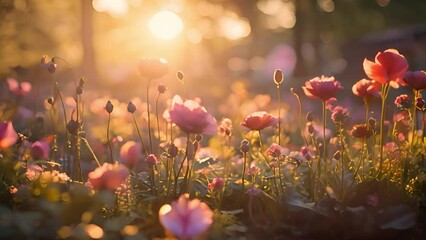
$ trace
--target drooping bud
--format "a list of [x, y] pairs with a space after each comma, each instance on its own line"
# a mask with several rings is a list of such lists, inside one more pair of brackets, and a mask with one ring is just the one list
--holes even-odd
[[178, 149], [173, 143], [169, 146], [168, 151], [169, 156], [173, 158], [177, 156], [178, 152]]
[[55, 72], [57, 68], [57, 64], [53, 62], [53, 58], [52, 61], [48, 64], [48, 68], [47, 68], [50, 73], [54, 73]]
[[158, 90], [159, 94], [162, 94], [166, 92], [167, 91], [167, 87], [165, 85], [161, 84], [158, 85]]
[[306, 115], [306, 119], [308, 122], [312, 122], [313, 120], [313, 116], [312, 112], [309, 111]]
[[278, 88], [280, 86], [284, 79], [284, 77], [282, 71], [280, 69], [276, 69], [274, 73], [274, 81]]
[[112, 113], [114, 107], [112, 103], [110, 102], [112, 101], [108, 101], [105, 107], [105, 109], [109, 114]]
[[131, 101], [128, 103], [127, 110], [128, 112], [133, 113], [136, 111], [136, 107]]
[[78, 122], [72, 119], [68, 122], [67, 127], [67, 129], [70, 134], [75, 135], [76, 135], [79, 128], [80, 127]]

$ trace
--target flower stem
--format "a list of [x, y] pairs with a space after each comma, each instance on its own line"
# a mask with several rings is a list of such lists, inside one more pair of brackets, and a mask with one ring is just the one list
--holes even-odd
[[[177, 194], [177, 184], [180, 172], [181, 172], [185, 161], [187, 159], [189, 146], [190, 140], [189, 141], [190, 135], [191, 134], [187, 133], [187, 140], [185, 154], [181, 162], [180, 166], [176, 175], [175, 176], [174, 193], [176, 196]], [[185, 183], [185, 178], [184, 180], [184, 185]], [[189, 166], [189, 163], [188, 164]]]
[[150, 84], [152, 79], [148, 79], [147, 89], [146, 90], [147, 100], [146, 105], [147, 103], [148, 122], [148, 131], [150, 146], [150, 153], [153, 153], [153, 146], [152, 142], [151, 127], [150, 111], [149, 96], [149, 92]]
[[245, 176], [247, 161], [247, 153], [245, 152], [243, 153], [244, 157], [243, 167], [242, 176], [242, 194], [244, 194], [245, 186]]
[[278, 102], [278, 120], [279, 118], [278, 125], [278, 145], [281, 145], [281, 102], [280, 89], [280, 85], [277, 85]]
[[383, 155], [384, 135], [384, 124], [385, 112], [385, 108], [386, 100], [389, 89], [389, 84], [387, 83], [382, 85], [381, 92], [382, 103], [381, 104], [381, 110], [380, 129], [379, 143], [380, 153], [379, 160], [378, 177], [380, 178], [382, 174], [383, 159]]
[[308, 147], [308, 142], [304, 132], [304, 129], [302, 123], [302, 105], [300, 97], [297, 93], [294, 93], [294, 95], [295, 95], [298, 102], [299, 110], [299, 124], [301, 135], [304, 141], [306, 147], [307, 145]]
[[160, 94], [161, 93], [159, 93], [156, 100], [156, 116], [157, 128], [157, 132], [158, 142], [161, 143], [160, 130], [159, 116], [158, 111], [158, 105]]
[[115, 163], [114, 162], [113, 157], [113, 152], [112, 143], [110, 139], [110, 125], [111, 115], [109, 112], [108, 116], [107, 131], [107, 139], [110, 151], [111, 164]]
[[326, 139], [326, 114], [327, 116], [326, 107], [326, 103], [327, 102], [323, 101], [323, 159], [325, 174], [325, 184], [327, 187], [328, 183], [328, 174], [327, 159], [326, 154], [327, 150]]
[[146, 154], [148, 155], [148, 150], [147, 152], [146, 146], [141, 135], [141, 133], [136, 120], [134, 115], [132, 112], [132, 116], [136, 129], [140, 140]]

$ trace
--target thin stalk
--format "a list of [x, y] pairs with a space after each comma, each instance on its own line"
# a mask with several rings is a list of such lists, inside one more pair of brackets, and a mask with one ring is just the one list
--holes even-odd
[[[175, 194], [176, 196], [177, 192], [177, 184], [179, 175], [183, 167], [184, 163], [187, 158], [188, 150], [190, 141], [189, 139], [190, 135], [188, 132], [187, 136], [187, 140], [185, 153], [184, 158], [183, 158], [177, 173], [175, 176], [174, 195]], [[185, 182], [184, 183], [185, 185]]]
[[113, 150], [112, 143], [110, 139], [110, 125], [111, 115], [112, 114], [108, 113], [108, 117], [107, 130], [107, 139], [110, 151], [111, 164], [115, 163], [114, 162], [113, 157]]
[[263, 152], [262, 148], [263, 150], [263, 142], [261, 134], [261, 131], [260, 130], [258, 131], [259, 135], [260, 150], [261, 154]]
[[304, 132], [304, 130], [302, 122], [302, 105], [300, 97], [297, 93], [294, 92], [294, 96], [295, 95], [298, 102], [299, 110], [299, 124], [301, 135], [304, 141], [306, 147], [307, 145], [308, 147], [308, 142]]
[[278, 120], [279, 118], [278, 125], [278, 145], [281, 145], [281, 100], [280, 91], [280, 87], [281, 86], [277, 85], [278, 102]]
[[386, 100], [389, 89], [389, 84], [387, 83], [382, 85], [381, 90], [382, 96], [381, 94], [382, 101], [381, 106], [381, 110], [380, 129], [379, 147], [380, 149], [379, 163], [378, 174], [379, 178], [380, 178], [382, 174], [383, 159], [383, 155], [384, 135], [384, 124], [385, 112], [385, 108]]
[[138, 134], [138, 136], [141, 142], [143, 147], [146, 154], [148, 155], [148, 150], [147, 152], [146, 146], [141, 135], [141, 133], [136, 120], [134, 115], [132, 112], [132, 117]]
[[[59, 88], [59, 83], [57, 82], [55, 82], [56, 92], [57, 90], [58, 94], [61, 104], [61, 106], [63, 110], [64, 121], [65, 131], [65, 152], [67, 153], [65, 159], [66, 160], [69, 156], [70, 147], [68, 135], [67, 126], [68, 121], [67, 120], [65, 105], [63, 99], [62, 95]], [[71, 164], [70, 162], [66, 163], [68, 164], [67, 169], [68, 167], [68, 173], [71, 174]], [[71, 160], [71, 158], [68, 159]]]
[[159, 117], [158, 110], [158, 106], [159, 98], [161, 94], [159, 92], [158, 95], [156, 99], [156, 114], [157, 130], [158, 142], [161, 143], [160, 128]]
[[326, 103], [327, 102], [323, 101], [323, 159], [325, 174], [325, 184], [327, 187], [328, 183], [328, 169], [327, 164], [326, 149], [327, 151], [326, 138], [326, 118], [327, 113], [326, 110]]
[[279, 193], [281, 194], [281, 190], [284, 196], [284, 187], [282, 179], [281, 166], [281, 157], [282, 156], [278, 157], [277, 162], [278, 171], [279, 183], [280, 189]]
[[82, 136], [81, 141], [82, 139], [85, 144], [87, 148], [91, 154], [98, 166], [99, 168], [101, 165], [97, 157], [86, 138], [83, 138]]
[[242, 177], [242, 194], [244, 194], [245, 190], [245, 176], [247, 161], [247, 153], [244, 152], [243, 154], [244, 156], [243, 168]]
[[148, 79], [147, 90], [146, 88], [147, 100], [147, 105], [148, 121], [148, 131], [150, 146], [150, 153], [153, 153], [152, 134], [151, 136], [151, 124], [150, 113], [149, 94], [149, 90], [150, 84], [152, 79]]
[[[415, 155], [414, 150], [414, 143], [416, 128], [417, 112], [416, 103], [416, 98], [418, 94], [418, 90], [413, 89], [413, 101], [412, 112], [411, 116], [412, 120], [411, 133], [412, 133], [410, 147], [410, 153], [413, 155], [413, 159]], [[405, 184], [407, 180], [408, 174], [409, 165], [410, 161], [408, 157], [408, 152], [407, 155], [405, 159], [403, 160], [404, 162], [403, 174], [402, 181], [402, 186], [404, 189]]]

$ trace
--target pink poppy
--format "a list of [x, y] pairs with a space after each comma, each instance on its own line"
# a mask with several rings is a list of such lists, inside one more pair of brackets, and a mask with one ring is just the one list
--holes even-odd
[[162, 58], [144, 58], [140, 61], [139, 66], [139, 70], [142, 76], [143, 76], [149, 79], [156, 79], [161, 77], [167, 73], [168, 73], [169, 67], [168, 69], [168, 64], [166, 60]]
[[46, 141], [42, 140], [40, 140], [35, 142], [31, 145], [31, 147], [30, 152], [33, 159], [36, 160], [43, 159], [47, 159], [49, 155], [50, 149], [49, 145]]
[[134, 141], [129, 141], [127, 142], [121, 146], [120, 151], [120, 156], [126, 166], [132, 167], [137, 164], [137, 162], [141, 159], [142, 155], [142, 148], [141, 144]]
[[0, 150], [3, 149], [5, 149], [16, 143], [16, 142], [18, 139], [18, 135], [14, 129], [13, 126], [12, 122], [0, 122]]
[[343, 88], [340, 83], [339, 81], [335, 80], [335, 78], [334, 77], [330, 77], [320, 76], [322, 77], [317, 77], [305, 82], [305, 85], [301, 87], [303, 89], [306, 96], [310, 98], [317, 98], [322, 100], [325, 101], [336, 96]]
[[353, 85], [352, 90], [352, 91], [356, 96], [364, 98], [380, 97], [380, 87], [379, 83], [365, 79], [361, 79]]
[[192, 100], [186, 100], [184, 103], [180, 96], [175, 95], [172, 100], [171, 107], [168, 112], [170, 117], [171, 122], [175, 124], [181, 128], [184, 132], [189, 133], [212, 135], [216, 134], [217, 128], [216, 123], [216, 119], [210, 114], [207, 111], [198, 101]]
[[251, 130], [261, 130], [267, 127], [274, 126], [278, 124], [279, 120], [279, 118], [272, 115], [264, 111], [258, 111], [260, 112], [255, 112], [248, 115], [240, 125], [241, 125], [243, 130], [247, 132]]
[[32, 87], [31, 83], [27, 82], [23, 82], [19, 83], [16, 79], [11, 78], [7, 78], [8, 87], [11, 92], [18, 96], [22, 96], [26, 95], [31, 92]]
[[417, 71], [411, 72], [413, 71], [407, 71], [404, 76], [400, 82], [403, 85], [407, 85], [411, 87], [416, 90], [425, 90], [426, 88], [426, 72], [424, 71]]
[[375, 57], [375, 62], [365, 59], [364, 58], [363, 67], [365, 72], [367, 76], [376, 81], [382, 84], [384, 84], [398, 81], [399, 78], [403, 77], [408, 68], [408, 63], [405, 57], [398, 52], [397, 50], [393, 49], [389, 49], [385, 51], [377, 53]]
[[124, 165], [120, 164], [115, 164], [105, 163], [88, 174], [88, 181], [94, 189], [106, 189], [115, 190], [126, 180], [129, 175], [129, 170]]
[[159, 211], [159, 219], [162, 226], [171, 232], [177, 237], [181, 239], [186, 239], [191, 238], [207, 230], [213, 222], [213, 213], [206, 203], [204, 203], [197, 199], [191, 200], [189, 198], [189, 194], [184, 194], [176, 201], [171, 203], [171, 205], [167, 204], [162, 206]]

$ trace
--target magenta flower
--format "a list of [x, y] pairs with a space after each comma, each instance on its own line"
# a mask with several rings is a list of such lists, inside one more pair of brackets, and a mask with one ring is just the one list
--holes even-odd
[[407, 85], [411, 87], [416, 90], [425, 90], [426, 88], [426, 72], [424, 71], [417, 71], [411, 72], [413, 71], [407, 71], [404, 76], [400, 82], [403, 85]]
[[158, 161], [157, 157], [153, 154], [149, 154], [147, 158], [145, 159], [145, 163], [146, 162], [151, 166], [152, 166], [158, 163]]
[[12, 122], [0, 122], [0, 150], [5, 149], [16, 143], [16, 142], [18, 139], [18, 135], [14, 129], [13, 126]]
[[47, 159], [49, 155], [50, 149], [49, 145], [46, 141], [42, 140], [40, 140], [35, 142], [31, 145], [31, 149], [30, 151], [31, 155], [34, 160], [45, 159]]
[[264, 129], [264, 128], [277, 125], [279, 121], [279, 118], [272, 115], [264, 111], [259, 111], [261, 112], [255, 112], [248, 115], [240, 125], [242, 126], [243, 130], [247, 132], [251, 130], [256, 130], [258, 131]]
[[288, 154], [289, 150], [275, 143], [273, 143], [266, 151], [266, 153], [270, 156], [274, 158], [279, 158], [281, 156]]
[[129, 170], [124, 165], [120, 164], [113, 164], [105, 163], [88, 174], [88, 181], [94, 189], [106, 189], [115, 190], [126, 180], [129, 175]]
[[332, 121], [336, 124], [342, 124], [348, 120], [350, 116], [349, 111], [347, 108], [340, 106], [335, 106], [337, 107], [333, 108], [331, 116]]
[[198, 102], [194, 100], [186, 100], [184, 103], [180, 96], [175, 95], [172, 100], [171, 107], [168, 111], [170, 118], [171, 122], [175, 124], [181, 128], [184, 132], [189, 133], [200, 134], [213, 135], [217, 132], [216, 119], [212, 115], [208, 113], [206, 109]]
[[317, 98], [322, 100], [325, 101], [336, 96], [343, 88], [340, 83], [339, 81], [335, 80], [335, 78], [334, 77], [330, 77], [320, 76], [322, 77], [317, 77], [305, 82], [305, 84], [302, 88], [304, 91], [306, 96], [310, 98]]
[[126, 166], [132, 167], [135, 166], [142, 156], [142, 148], [141, 144], [134, 141], [129, 141], [127, 142], [121, 146], [120, 152], [120, 156]]
[[204, 203], [197, 199], [191, 200], [189, 198], [189, 194], [184, 194], [176, 201], [171, 203], [171, 205], [167, 204], [162, 206], [159, 211], [159, 219], [162, 226], [171, 232], [180, 239], [186, 239], [191, 238], [207, 230], [213, 222], [213, 213], [206, 203]]
[[363, 66], [365, 72], [368, 77], [382, 84], [384, 84], [398, 81], [398, 79], [403, 77], [408, 68], [408, 63], [405, 57], [399, 53], [396, 49], [389, 49], [385, 51], [376, 54], [374, 62], [366, 59], [364, 59]]
[[365, 79], [361, 79], [353, 85], [352, 90], [352, 91], [356, 96], [364, 98], [368, 100], [372, 99], [374, 97], [380, 97], [380, 85], [378, 82]]
[[9, 90], [13, 93], [18, 96], [22, 96], [26, 95], [31, 92], [32, 87], [31, 83], [27, 82], [23, 82], [19, 83], [16, 79], [11, 78], [7, 78], [7, 82]]
[[208, 188], [212, 190], [214, 190], [221, 191], [224, 185], [224, 180], [221, 178], [215, 178], [208, 184]]

